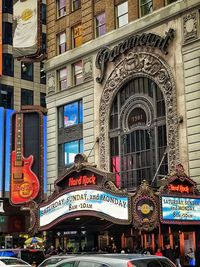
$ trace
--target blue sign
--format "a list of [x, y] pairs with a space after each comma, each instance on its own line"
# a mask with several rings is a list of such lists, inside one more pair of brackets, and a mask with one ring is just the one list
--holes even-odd
[[162, 220], [169, 221], [195, 221], [200, 223], [200, 198], [180, 197], [161, 196], [161, 206]]

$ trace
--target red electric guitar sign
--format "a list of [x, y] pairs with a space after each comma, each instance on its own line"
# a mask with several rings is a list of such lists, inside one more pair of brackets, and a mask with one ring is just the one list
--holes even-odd
[[16, 113], [15, 141], [15, 149], [12, 153], [11, 158], [11, 180], [10, 187], [11, 185], [10, 197], [11, 203], [16, 205], [19, 204], [26, 203], [36, 198], [39, 192], [40, 188], [40, 184], [38, 179], [35, 173], [31, 169], [34, 159], [32, 155], [26, 158], [23, 155], [23, 113]]

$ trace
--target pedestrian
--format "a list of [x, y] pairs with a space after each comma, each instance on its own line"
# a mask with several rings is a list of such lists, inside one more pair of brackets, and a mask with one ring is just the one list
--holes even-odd
[[181, 267], [180, 256], [180, 249], [178, 245], [175, 245], [174, 254], [175, 263], [177, 267]]
[[195, 266], [195, 256], [194, 252], [192, 248], [191, 247], [186, 255], [187, 260], [188, 258], [188, 262], [190, 266]]
[[161, 248], [157, 248], [156, 252], [155, 253], [156, 256], [163, 256], [163, 253], [161, 252]]
[[163, 252], [163, 255], [169, 259], [173, 262], [174, 262], [174, 252], [169, 243], [165, 245], [165, 248]]

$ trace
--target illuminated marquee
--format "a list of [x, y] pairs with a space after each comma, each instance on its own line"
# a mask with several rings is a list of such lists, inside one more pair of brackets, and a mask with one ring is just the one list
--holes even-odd
[[177, 221], [181, 221], [181, 223], [188, 223], [194, 221], [196, 222], [194, 223], [200, 223], [200, 198], [179, 197], [166, 196], [162, 196], [161, 199], [161, 221], [165, 223], [177, 223]]
[[120, 194], [115, 195], [111, 193], [106, 192], [102, 190], [95, 190], [89, 189], [87, 190], [79, 190], [71, 192], [66, 193], [56, 199], [49, 204], [44, 206], [41, 206], [39, 210], [40, 226], [41, 228], [50, 224], [54, 222], [62, 216], [70, 215], [73, 212], [77, 212], [92, 211], [96, 213], [103, 214], [111, 219], [119, 220], [122, 223], [128, 223], [130, 219], [129, 216], [129, 200], [128, 196], [124, 196]]

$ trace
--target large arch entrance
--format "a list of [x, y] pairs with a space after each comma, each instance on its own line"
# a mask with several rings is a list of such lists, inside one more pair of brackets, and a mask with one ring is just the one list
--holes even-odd
[[[175, 167], [179, 159], [178, 136], [178, 126], [177, 105], [174, 79], [169, 67], [161, 57], [145, 52], [129, 52], [123, 60], [117, 65], [108, 78], [105, 84], [100, 103], [100, 115], [99, 113], [100, 121], [100, 167], [106, 170], [110, 170], [110, 155], [109, 126], [112, 104], [118, 93], [125, 84], [129, 83], [133, 80], [141, 77], [150, 80], [161, 90], [164, 100], [165, 105], [166, 123], [167, 142], [168, 152], [168, 171], [171, 172]], [[150, 105], [146, 104], [146, 109], [151, 109]], [[128, 106], [124, 108], [124, 112], [130, 108]], [[122, 123], [119, 130], [125, 126]], [[144, 100], [138, 99], [139, 102]]]

